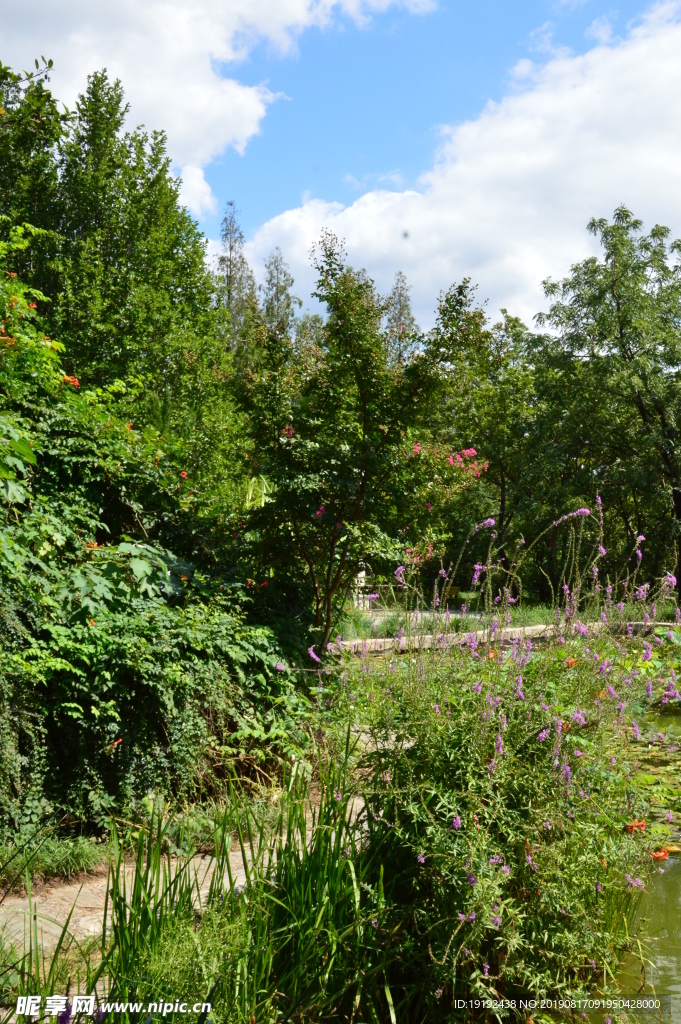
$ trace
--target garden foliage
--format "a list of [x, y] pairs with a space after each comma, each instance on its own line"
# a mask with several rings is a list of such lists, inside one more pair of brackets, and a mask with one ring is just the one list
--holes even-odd
[[8, 269], [36, 236], [37, 229], [14, 228], [2, 249], [0, 360], [0, 568], [2, 644], [0, 726], [2, 733], [1, 812], [3, 829], [28, 829], [48, 810], [101, 820], [115, 807], [133, 804], [150, 791], [192, 796], [217, 786], [233, 756], [248, 756], [253, 744], [287, 752], [295, 744], [301, 707], [270, 631], [246, 623], [239, 594], [226, 577], [197, 570], [190, 546], [201, 532], [181, 496], [187, 474], [163, 448], [155, 430], [137, 431], [116, 414], [115, 389], [84, 390], [77, 378], [62, 371], [62, 346], [46, 337], [36, 305], [42, 298]]

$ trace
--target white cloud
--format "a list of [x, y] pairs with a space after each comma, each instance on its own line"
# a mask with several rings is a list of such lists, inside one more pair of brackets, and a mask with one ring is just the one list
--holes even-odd
[[181, 202], [185, 205], [194, 216], [199, 217], [205, 213], [214, 213], [217, 208], [217, 200], [205, 178], [203, 168], [188, 164], [183, 167], [181, 173], [182, 183], [180, 193]]
[[300, 33], [312, 26], [329, 26], [341, 13], [362, 24], [373, 14], [396, 4], [416, 14], [432, 9], [433, 0], [192, 0], [109, 0], [105, 3], [89, 0], [0, 0], [3, 61], [17, 68], [32, 67], [34, 58], [42, 54], [54, 59], [53, 89], [70, 106], [84, 87], [87, 74], [106, 66], [111, 76], [121, 78], [131, 104], [131, 122], [167, 130], [170, 153], [176, 165], [203, 166], [231, 145], [241, 153], [251, 137], [258, 132], [268, 106], [276, 97], [264, 84], [246, 85], [220, 72], [227, 64], [244, 59], [256, 43], [266, 39], [279, 53], [291, 52]]
[[586, 30], [585, 35], [586, 39], [592, 39], [601, 44], [606, 44], [610, 42], [613, 34], [611, 21], [608, 16], [600, 16], [593, 20]]
[[681, 95], [681, 1], [658, 4], [624, 40], [597, 46], [582, 56], [557, 56], [533, 72], [528, 88], [487, 106], [478, 118], [450, 129], [431, 170], [422, 177], [420, 191], [371, 190], [347, 207], [313, 198], [262, 225], [247, 249], [255, 267], [272, 247], [279, 243], [292, 265], [299, 295], [308, 293], [312, 280], [307, 253], [324, 225], [345, 239], [351, 262], [366, 267], [383, 290], [388, 288], [397, 269], [405, 271], [411, 282], [416, 310], [422, 324], [431, 324], [438, 291], [467, 274], [480, 284], [480, 297], [489, 297], [492, 313], [503, 305], [528, 320], [544, 305], [541, 282], [547, 275], [561, 276], [571, 264], [596, 249], [584, 228], [591, 216], [610, 216], [617, 205], [625, 203], [649, 226], [660, 221], [681, 234], [681, 104], [673, 98]]

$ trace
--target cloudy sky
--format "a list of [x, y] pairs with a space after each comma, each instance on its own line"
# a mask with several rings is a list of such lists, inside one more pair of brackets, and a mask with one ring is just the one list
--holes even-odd
[[293, 269], [298, 293], [305, 298], [312, 285], [308, 251], [324, 225], [344, 238], [352, 262], [365, 267], [386, 290], [398, 268], [408, 274], [419, 321], [429, 327], [439, 290], [466, 275], [475, 280], [493, 315], [503, 305], [529, 320], [542, 305], [541, 279], [559, 275], [595, 247], [584, 228], [591, 215], [607, 216], [623, 202], [648, 224], [663, 222], [681, 235], [681, 0], [649, 4], [631, 0], [359, 0], [191, 0], [0, 0], [0, 60], [15, 67], [28, 67], [39, 54], [54, 58], [53, 91], [70, 106], [93, 69], [104, 67], [122, 80], [131, 106], [131, 122], [165, 129], [176, 172], [182, 175], [184, 199], [210, 239], [217, 239], [225, 201], [236, 200], [256, 273], [270, 249], [279, 243]]

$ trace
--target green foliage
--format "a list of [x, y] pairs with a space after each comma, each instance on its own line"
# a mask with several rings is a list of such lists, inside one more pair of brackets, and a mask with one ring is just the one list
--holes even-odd
[[[335, 237], [324, 235], [316, 262], [319, 277], [316, 296], [327, 305], [326, 322], [305, 322], [303, 331], [291, 337], [286, 322], [267, 323], [257, 309], [236, 360], [235, 388], [248, 419], [254, 466], [273, 486], [264, 507], [251, 511], [248, 524], [262, 561], [281, 573], [294, 574], [306, 588], [314, 605], [319, 649], [324, 647], [349, 587], [363, 565], [393, 565], [401, 556], [407, 529], [412, 528], [416, 542], [434, 507], [443, 505], [446, 490], [456, 489], [457, 468], [448, 451], [427, 442], [428, 431], [423, 418], [427, 404], [437, 399], [443, 355], [437, 346], [427, 344], [409, 358], [397, 358], [383, 324], [384, 305], [369, 278], [347, 266]], [[432, 528], [431, 547], [438, 529]]]
[[[613, 976], [619, 956], [632, 945], [631, 927], [643, 880], [638, 878], [649, 841], [644, 833], [625, 831], [627, 822], [648, 812], [645, 796], [629, 778], [632, 758], [639, 754], [612, 696], [593, 700], [603, 658], [614, 663], [609, 682], [635, 696], [640, 687], [629, 673], [643, 646], [633, 641], [626, 656], [609, 641], [599, 642], [598, 666], [579, 641], [536, 650], [512, 644], [483, 660], [476, 646], [404, 660], [394, 671], [388, 662], [374, 661], [369, 672], [350, 665], [325, 690], [334, 710], [322, 712], [328, 738], [313, 801], [303, 771], [292, 771], [279, 795], [273, 819], [258, 818], [234, 790], [216, 827], [213, 862], [171, 861], [167, 826], [156, 813], [147, 833], [139, 832], [134, 876], [126, 868], [115, 830], [106, 919], [96, 956], [85, 950], [69, 970], [81, 977], [81, 991], [97, 991], [108, 1019], [121, 1019], [115, 1003], [140, 1002], [140, 1011], [127, 1011], [129, 1021], [143, 1020], [148, 1003], [163, 997], [212, 1004], [211, 1016], [221, 1022], [369, 1019], [375, 1021], [498, 1019], [497, 1011], [463, 1012], [452, 1005], [454, 997], [499, 999], [617, 993]], [[44, 968], [31, 948], [5, 983], [6, 1003], [15, 992], [46, 992], [52, 978], [64, 976], [66, 953], [48, 957]], [[352, 749], [347, 732], [348, 718], [361, 730], [362, 745]]]
[[[621, 951], [628, 945], [627, 922], [631, 922], [636, 890], [628, 885], [624, 874], [635, 875], [641, 856], [640, 844], [622, 829], [627, 821], [644, 813], [644, 802], [627, 780], [633, 754], [622, 747], [625, 724], [612, 721], [611, 699], [593, 702], [594, 670], [586, 660], [580, 672], [565, 670], [569, 657], [582, 654], [581, 645], [534, 653], [530, 641], [483, 660], [475, 642], [458, 656], [423, 657], [406, 664], [371, 666], [365, 683], [355, 672], [348, 676], [346, 692], [361, 700], [370, 724], [374, 789], [365, 796], [376, 828], [386, 844], [385, 863], [401, 882], [393, 889], [400, 897], [391, 921], [392, 929], [405, 935], [401, 959], [405, 966], [400, 983], [435, 1014], [438, 990], [446, 1006], [457, 993], [472, 992], [482, 996], [572, 992], [593, 982], [592, 960], [613, 974]], [[600, 654], [616, 654], [613, 646]], [[616, 766], [609, 762], [617, 749]]]
[[601, 219], [591, 221], [588, 229], [599, 238], [603, 249], [602, 259], [591, 258], [573, 267], [569, 276], [559, 283], [546, 282], [546, 291], [552, 306], [538, 322], [551, 327], [555, 337], [542, 339], [541, 350], [550, 374], [546, 395], [553, 409], [561, 408], [561, 423], [546, 424], [553, 436], [567, 439], [583, 469], [596, 478], [610, 515], [606, 529], [616, 543], [629, 546], [641, 532], [651, 539], [651, 572], [663, 572], [677, 547], [681, 512], [681, 468], [678, 430], [681, 396], [679, 361], [681, 354], [681, 283], [680, 242], [669, 243], [669, 229], [657, 225], [645, 236], [641, 224], [626, 208], [620, 207], [611, 222]]
[[[1, 612], [0, 723], [3, 738], [0, 812], [2, 829], [17, 830], [54, 807], [102, 823], [113, 808], [133, 804], [149, 791], [185, 796], [217, 787], [237, 754], [251, 763], [276, 751], [287, 754], [305, 741], [299, 727], [305, 712], [269, 630], [245, 624], [241, 595], [220, 578], [197, 570], [190, 547], [201, 534], [182, 493], [183, 478], [152, 430], [138, 433], [117, 417], [113, 391], [81, 391], [79, 381], [61, 370], [58, 346], [42, 333], [35, 300], [41, 296], [4, 267], [0, 286], [0, 423], [1, 427], [0, 584], [4, 593]], [[0, 251], [4, 265], [25, 252], [38, 231], [14, 227]], [[179, 541], [179, 556], [167, 546]]]
[[81, 835], [63, 838], [58, 836], [36, 834], [28, 838], [20, 835], [12, 845], [0, 845], [0, 883], [1, 887], [20, 884], [28, 877], [34, 879], [70, 878], [72, 874], [91, 871], [107, 863], [108, 855], [108, 846]]

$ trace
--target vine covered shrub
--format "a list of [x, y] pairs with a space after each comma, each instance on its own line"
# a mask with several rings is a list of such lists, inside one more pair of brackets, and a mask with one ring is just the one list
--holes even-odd
[[[218, 786], [236, 755], [250, 765], [266, 755], [287, 754], [305, 741], [298, 723], [305, 710], [270, 629], [247, 625], [241, 592], [218, 573], [199, 570], [193, 556], [200, 530], [182, 490], [187, 475], [154, 431], [138, 432], [117, 416], [116, 389], [83, 392], [78, 378], [61, 371], [61, 346], [44, 335], [36, 307], [40, 294], [26, 287], [8, 267], [38, 232], [22, 227], [0, 244], [0, 791], [0, 831], [30, 831], [50, 810], [104, 822], [113, 809], [132, 804], [149, 793], [183, 797]], [[180, 553], [167, 550], [172, 540], [180, 541]]]

